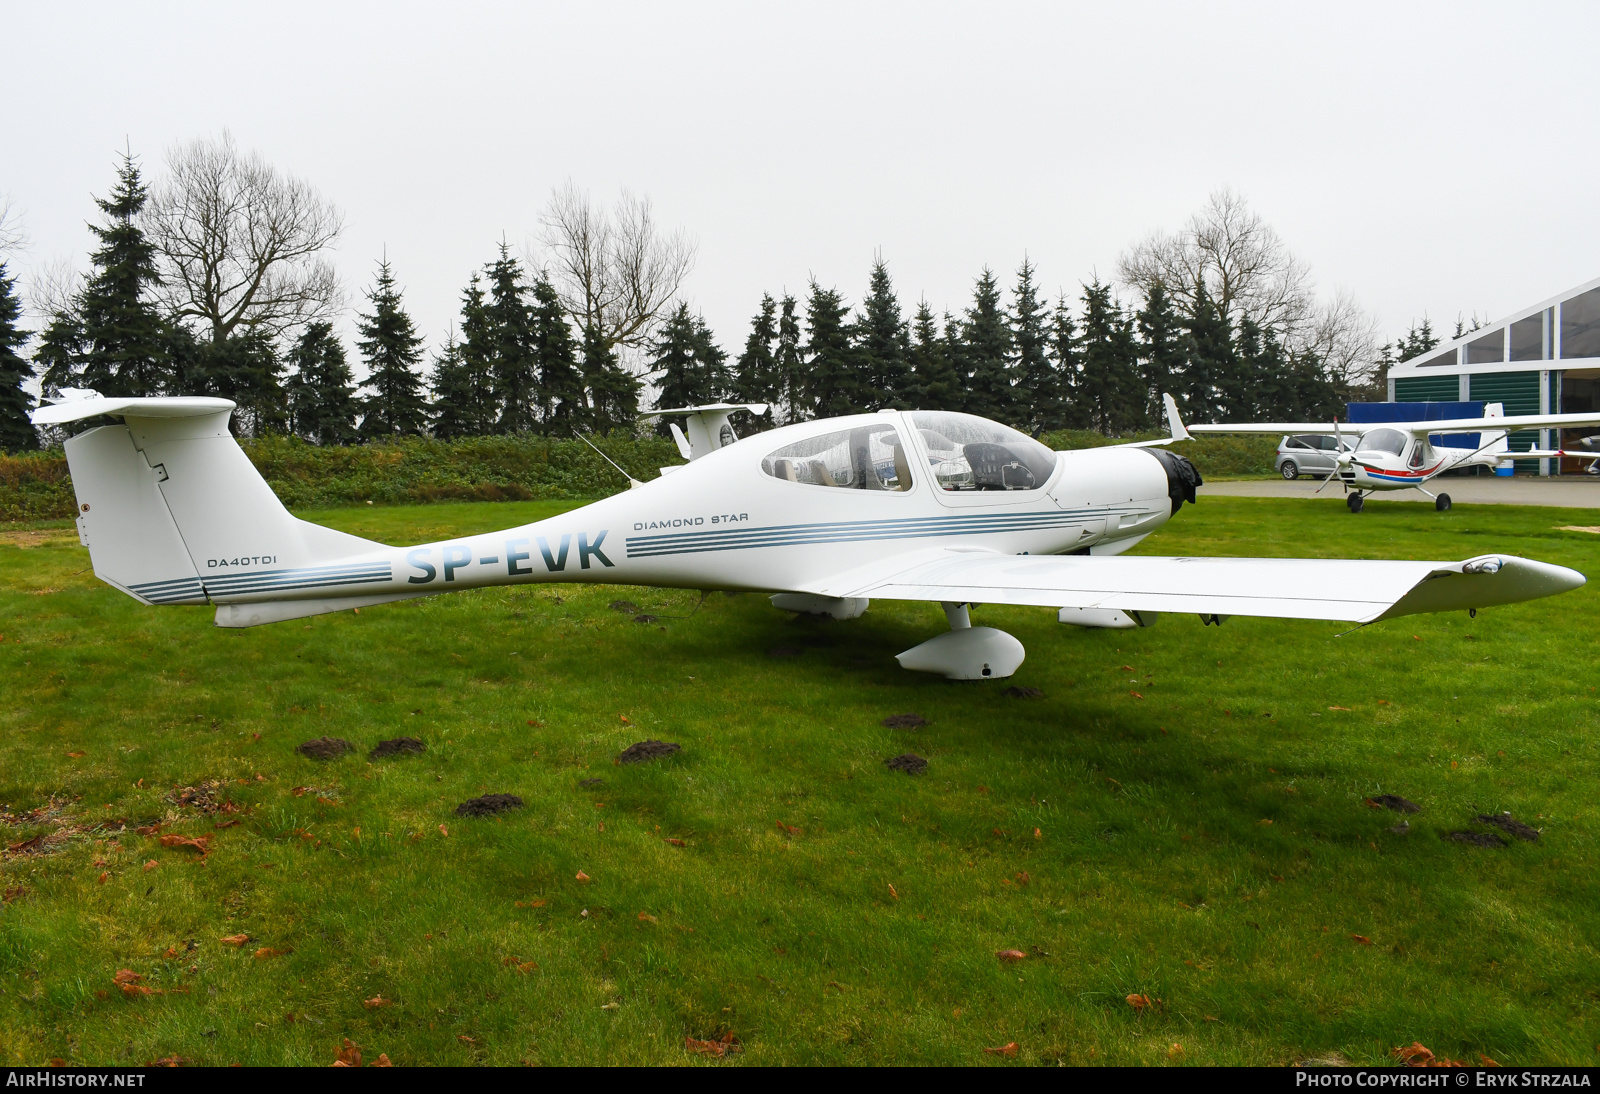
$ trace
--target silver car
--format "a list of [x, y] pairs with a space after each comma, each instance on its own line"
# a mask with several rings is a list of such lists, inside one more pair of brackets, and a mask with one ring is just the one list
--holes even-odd
[[[1290, 435], [1283, 437], [1277, 449], [1275, 465], [1277, 471], [1286, 479], [1294, 480], [1304, 473], [1319, 478], [1327, 477], [1334, 469], [1339, 446], [1333, 435]], [[1357, 437], [1344, 438], [1343, 451], [1353, 451]]]

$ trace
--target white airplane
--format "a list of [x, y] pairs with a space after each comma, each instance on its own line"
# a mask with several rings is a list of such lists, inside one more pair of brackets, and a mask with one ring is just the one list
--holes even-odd
[[1170, 439], [1060, 454], [1006, 426], [962, 413], [892, 411], [805, 422], [739, 439], [723, 429], [732, 407], [686, 408], [690, 462], [659, 478], [552, 518], [499, 532], [406, 547], [373, 542], [296, 519], [280, 502], [228, 432], [233, 402], [212, 398], [105, 398], [94, 396], [41, 408], [32, 419], [44, 426], [109, 415], [122, 421], [91, 428], [64, 443], [79, 510], [77, 524], [97, 577], [147, 605], [215, 605], [219, 627], [253, 626], [482, 586], [574, 582], [767, 592], [778, 608], [845, 619], [859, 616], [874, 598], [939, 603], [951, 630], [898, 655], [901, 666], [964, 680], [1010, 676], [1024, 660], [1023, 645], [1004, 631], [970, 624], [974, 604], [1037, 605], [1057, 609], [1061, 622], [1104, 627], [1150, 626], [1162, 612], [1194, 612], [1209, 624], [1237, 615], [1368, 623], [1411, 613], [1476, 609], [1548, 596], [1584, 585], [1583, 575], [1563, 567], [1496, 553], [1453, 562], [1292, 559], [1119, 557], [1193, 500], [1201, 478], [1188, 461], [1158, 446], [1188, 437], [1169, 398]]
[[[1337, 462], [1316, 493], [1336, 477], [1342, 484], [1350, 512], [1362, 512], [1365, 497], [1379, 491], [1415, 489], [1434, 499], [1438, 511], [1450, 510], [1452, 504], [1449, 493], [1428, 491], [1423, 484], [1452, 469], [1472, 467], [1502, 468], [1519, 459], [1572, 457], [1583, 459], [1600, 459], [1600, 450], [1534, 449], [1520, 452], [1509, 449], [1509, 431], [1528, 429], [1575, 428], [1600, 425], [1600, 414], [1503, 415], [1503, 403], [1487, 404], [1484, 418], [1368, 424], [1357, 429], [1358, 438], [1352, 450], [1346, 450], [1340, 424], [1256, 423], [1188, 426], [1190, 433], [1278, 434], [1301, 433], [1334, 434], [1339, 441]], [[1475, 449], [1431, 445], [1429, 435], [1479, 434], [1481, 444]]]

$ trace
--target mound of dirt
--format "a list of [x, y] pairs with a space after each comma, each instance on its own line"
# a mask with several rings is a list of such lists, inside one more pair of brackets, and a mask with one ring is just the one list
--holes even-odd
[[598, 776], [581, 780], [578, 785], [581, 787], [589, 788], [602, 785], [604, 780]]
[[1026, 699], [1043, 698], [1043, 693], [1040, 688], [1015, 685], [1004, 690], [1002, 694], [1008, 697], [1016, 699]]
[[1501, 838], [1491, 833], [1456, 831], [1447, 834], [1444, 838], [1450, 841], [1478, 847], [1491, 848], [1502, 848], [1507, 845]]
[[1389, 828], [1388, 831], [1397, 835], [1407, 835], [1410, 831], [1410, 826], [1408, 821], [1402, 821], [1397, 824]]
[[625, 749], [617, 758], [615, 762], [619, 764], [631, 764], [649, 761], [681, 751], [681, 745], [652, 739], [636, 743]]
[[773, 658], [790, 658], [798, 656], [803, 652], [801, 648], [788, 646], [779, 646], [771, 648], [767, 651], [767, 656]]
[[376, 759], [405, 754], [419, 754], [425, 751], [425, 746], [421, 740], [413, 737], [403, 736], [393, 739], [383, 740], [369, 752], [369, 759]]
[[213, 780], [194, 786], [177, 787], [167, 795], [167, 801], [178, 806], [188, 806], [208, 815], [223, 811], [231, 812], [235, 810], [227, 804], [222, 793], [223, 785], [221, 781]]
[[610, 610], [626, 614], [637, 614], [640, 610], [639, 606], [628, 600], [614, 600], [609, 605]]
[[897, 729], [912, 729], [926, 726], [931, 724], [920, 715], [913, 713], [906, 713], [889, 716], [883, 719], [880, 724], [888, 728]]
[[913, 753], [907, 753], [896, 756], [885, 761], [885, 765], [891, 770], [902, 771], [909, 775], [916, 775], [925, 771], [928, 765], [927, 760]]
[[519, 796], [510, 794], [489, 794], [461, 803], [455, 810], [456, 815], [464, 817], [475, 817], [492, 815], [509, 810], [523, 807], [524, 802]]
[[297, 746], [295, 751], [309, 758], [317, 760], [330, 760], [338, 758], [347, 752], [354, 751], [354, 746], [344, 739], [323, 736], [303, 743]]
[[1518, 838], [1528, 841], [1537, 841], [1540, 837], [1540, 831], [1518, 820], [1507, 811], [1500, 814], [1481, 814], [1476, 817], [1477, 823], [1496, 827]]
[[649, 614], [642, 613], [635, 615], [633, 621], [639, 624], [649, 624], [657, 621], [657, 617]]
[[1422, 810], [1420, 806], [1402, 797], [1392, 794], [1382, 794], [1369, 799], [1375, 804], [1391, 810], [1406, 813], [1418, 813]]

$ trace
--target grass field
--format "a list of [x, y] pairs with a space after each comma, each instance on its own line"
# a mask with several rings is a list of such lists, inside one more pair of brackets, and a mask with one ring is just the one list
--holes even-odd
[[[1482, 614], [1407, 618], [1336, 638], [1336, 625], [1234, 619], [1219, 629], [1173, 615], [1133, 634], [1060, 627], [1049, 610], [980, 608], [976, 620], [1012, 631], [1030, 652], [1014, 683], [1043, 690], [1041, 699], [1007, 698], [1001, 684], [956, 684], [898, 670], [892, 655], [944, 629], [938, 607], [881, 603], [851, 623], [795, 621], [758, 598], [595, 587], [485, 590], [242, 631], [215, 630], [207, 608], [146, 609], [95, 581], [69, 527], [16, 526], [0, 534], [0, 803], [6, 804], [0, 933], [0, 1055], [6, 1062], [330, 1064], [347, 1039], [398, 1064], [712, 1062], [685, 1041], [736, 1038], [735, 1063], [1285, 1063], [1313, 1055], [1376, 1063], [1415, 1040], [1457, 1060], [1594, 1064], [1600, 1033], [1600, 808], [1596, 808], [1598, 588]], [[1600, 572], [1600, 537], [1555, 528], [1600, 523], [1594, 511], [1376, 503], [1354, 518], [1335, 500], [1206, 499], [1141, 547], [1141, 552], [1459, 558], [1495, 549]], [[333, 510], [306, 516], [363, 536], [403, 543], [489, 530], [558, 511], [556, 502]], [[1503, 809], [1544, 830], [1539, 840], [1486, 849], [1442, 840], [1481, 813]], [[457, 818], [454, 806], [487, 791], [520, 794], [526, 807], [491, 818]], [[645, 737], [682, 743], [677, 756], [622, 768], [612, 758]], [[361, 750], [325, 764], [297, 756], [293, 746], [328, 733]], [[367, 748], [403, 733], [427, 742], [424, 755], [368, 761]], [[1384, 792], [1420, 803], [1407, 835], [1390, 832], [1401, 816], [1363, 803]], [[929, 760], [924, 775], [892, 773], [882, 761], [910, 750]], [[607, 607], [622, 596], [661, 618], [648, 626]], [[211, 838], [208, 854], [160, 843], [170, 834]], [[176, 800], [209, 782], [218, 813]], [[879, 722], [910, 711], [932, 723], [907, 732]]]

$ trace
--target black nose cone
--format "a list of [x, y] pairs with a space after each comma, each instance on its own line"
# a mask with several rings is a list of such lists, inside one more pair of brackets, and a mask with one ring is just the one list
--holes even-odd
[[1167, 477], [1171, 502], [1171, 514], [1176, 515], [1184, 501], [1196, 502], [1196, 488], [1204, 484], [1201, 475], [1187, 458], [1160, 447], [1151, 447], [1142, 449], [1162, 464]]

